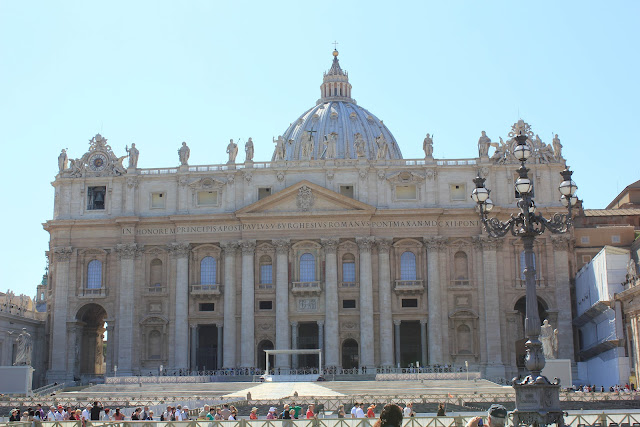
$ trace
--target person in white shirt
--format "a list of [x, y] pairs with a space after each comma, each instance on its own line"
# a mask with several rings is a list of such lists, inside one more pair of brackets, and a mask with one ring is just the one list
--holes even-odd
[[85, 409], [82, 412], [82, 420], [85, 421], [89, 421], [91, 417], [90, 416], [91, 405], [87, 405]]
[[362, 406], [365, 404], [361, 403], [357, 406], [357, 407], [355, 415], [356, 418], [365, 418], [365, 415]]
[[356, 413], [359, 406], [359, 403], [357, 402], [355, 402], [353, 407], [352, 408], [350, 412], [351, 414], [351, 418], [356, 418]]
[[412, 404], [410, 401], [405, 407], [403, 411], [403, 415], [406, 419], [406, 417], [410, 417], [413, 412], [412, 408]]
[[57, 421], [63, 421], [64, 419], [65, 412], [61, 405], [59, 406], [57, 411], [54, 414], [54, 420]]
[[101, 420], [104, 421], [110, 421], [112, 420], [110, 410], [109, 408], [105, 408], [103, 412], [101, 414]]
[[50, 406], [50, 409], [46, 415], [46, 420], [53, 421], [57, 420], [56, 419], [55, 417], [56, 409], [54, 406]]
[[189, 408], [186, 406], [185, 405], [182, 409], [181, 416], [181, 421], [188, 421], [190, 420], [189, 413]]

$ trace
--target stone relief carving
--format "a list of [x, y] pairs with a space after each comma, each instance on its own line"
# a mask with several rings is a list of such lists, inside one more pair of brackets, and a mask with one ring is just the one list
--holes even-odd
[[331, 181], [334, 177], [334, 172], [333, 170], [329, 170], [326, 172], [326, 176], [327, 180]]
[[181, 187], [185, 187], [188, 183], [188, 177], [186, 176], [180, 176], [178, 180], [179, 184]]
[[56, 261], [60, 262], [69, 261], [72, 255], [73, 251], [72, 247], [55, 247], [54, 250], [53, 249]]
[[429, 250], [442, 251], [446, 249], [448, 242], [448, 238], [444, 236], [429, 236], [423, 238], [425, 246]]
[[551, 236], [551, 242], [553, 246], [554, 250], [559, 251], [557, 250], [562, 250], [566, 251], [571, 249], [571, 246], [573, 241], [569, 236], [563, 235], [559, 235], [561, 236]]
[[281, 171], [279, 171], [276, 176], [277, 180], [280, 182], [284, 181], [285, 175], [285, 173]]
[[384, 170], [380, 169], [379, 171], [378, 169], [377, 175], [379, 180], [383, 180], [386, 179], [386, 174]]
[[190, 250], [189, 243], [179, 242], [172, 242], [167, 245], [167, 248], [171, 255], [175, 257], [188, 257]]
[[224, 241], [220, 243], [220, 246], [226, 255], [233, 255], [237, 252], [238, 248], [239, 247], [237, 242], [235, 241]]
[[325, 135], [323, 156], [320, 158], [329, 159], [333, 159], [337, 157], [337, 141], [338, 135], [336, 132], [332, 132], [328, 135]]
[[139, 256], [142, 248], [137, 245], [139, 244], [131, 243], [125, 244], [117, 244], [115, 248], [116, 252], [120, 259], [132, 259], [135, 257]]
[[127, 186], [129, 189], [138, 188], [139, 182], [138, 178], [134, 176], [129, 176], [128, 178], [127, 176], [126, 182]]
[[476, 248], [484, 250], [497, 250], [501, 248], [504, 240], [500, 239], [482, 236], [474, 236], [472, 239], [473, 244]]
[[378, 249], [378, 252], [384, 254], [388, 254], [391, 247], [393, 243], [393, 239], [391, 238], [376, 238], [375, 243]]
[[[71, 166], [60, 172], [61, 176], [73, 178], [77, 177], [94, 176], [98, 177], [103, 176], [117, 176], [125, 174], [126, 170], [121, 162], [128, 156], [117, 157], [111, 148], [107, 143], [107, 139], [98, 134], [89, 141], [89, 151], [83, 155], [80, 159], [70, 159]], [[60, 158], [63, 153], [59, 157], [59, 168], [66, 165], [64, 158]], [[64, 153], [66, 157], [66, 149]]]
[[279, 239], [273, 241], [273, 245], [275, 246], [277, 255], [278, 254], [287, 254], [289, 250], [290, 246], [290, 241], [285, 239]]
[[188, 165], [188, 161], [190, 156], [190, 150], [186, 142], [182, 142], [182, 146], [181, 147], [178, 151], [180, 164], [185, 166]]
[[252, 181], [252, 176], [253, 176], [252, 172], [248, 171], [245, 171], [243, 174], [244, 177], [248, 184], [249, 183]]
[[326, 239], [321, 239], [321, 244], [325, 252], [325, 254], [335, 254], [339, 243], [339, 239], [337, 238], [328, 238]]
[[313, 205], [315, 200], [315, 197], [312, 191], [308, 186], [304, 185], [298, 190], [298, 194], [296, 199], [296, 203], [299, 210], [304, 211], [309, 211]]
[[411, 171], [404, 171], [402, 172], [398, 172], [390, 174], [387, 178], [388, 181], [394, 184], [398, 184], [413, 183], [420, 184], [425, 181], [425, 177], [422, 173]]
[[347, 321], [342, 323], [342, 328], [345, 329], [354, 329], [358, 326], [357, 323], [351, 321]]
[[367, 177], [368, 173], [368, 169], [366, 168], [360, 168], [359, 171], [359, 175], [360, 179], [365, 180]]
[[256, 247], [256, 241], [254, 240], [244, 240], [239, 242], [239, 245], [241, 249], [241, 251], [243, 255], [253, 255]]
[[375, 238], [373, 237], [358, 237], [357, 239], [356, 237], [356, 242], [361, 253], [362, 252], [370, 252], [372, 247], [375, 243]]
[[306, 312], [317, 311], [318, 305], [318, 299], [316, 298], [301, 298], [299, 299], [298, 300], [298, 311], [301, 312]]

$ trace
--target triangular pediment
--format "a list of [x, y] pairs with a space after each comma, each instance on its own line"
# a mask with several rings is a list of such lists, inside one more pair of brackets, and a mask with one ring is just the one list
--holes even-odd
[[266, 214], [281, 215], [316, 215], [339, 214], [352, 214], [356, 213], [370, 215], [375, 212], [376, 208], [308, 181], [304, 180], [241, 209], [236, 212], [236, 216], [240, 218], [257, 215], [262, 216]]

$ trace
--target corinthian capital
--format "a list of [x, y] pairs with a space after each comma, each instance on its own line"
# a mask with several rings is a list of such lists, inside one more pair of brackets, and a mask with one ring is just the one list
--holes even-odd
[[132, 259], [140, 254], [140, 249], [137, 244], [133, 243], [127, 244], [117, 244], [115, 249], [120, 259]]
[[55, 259], [58, 262], [64, 262], [69, 261], [73, 252], [73, 251], [72, 247], [68, 246], [69, 247], [56, 247], [53, 249], [54, 253]]
[[171, 255], [175, 257], [187, 257], [189, 254], [190, 249], [189, 248], [189, 243], [181, 242], [172, 242], [167, 245], [167, 247]]
[[376, 238], [375, 241], [379, 253], [386, 254], [388, 254], [393, 241], [393, 239], [389, 238]]
[[479, 248], [483, 250], [492, 250], [494, 251], [502, 247], [503, 239], [487, 237], [488, 236], [474, 236], [472, 240], [474, 245]]
[[337, 238], [329, 238], [327, 239], [321, 239], [321, 244], [325, 252], [325, 254], [335, 254], [339, 243], [339, 239]]
[[356, 238], [356, 242], [358, 246], [361, 253], [366, 253], [371, 251], [371, 249], [375, 242], [375, 238], [373, 237], [359, 237], [361, 238]]
[[240, 247], [243, 255], [253, 255], [255, 251], [256, 245], [256, 240], [250, 239], [248, 240], [243, 240], [239, 242]]
[[555, 251], [566, 251], [570, 250], [573, 243], [573, 241], [570, 235], [555, 235], [551, 237], [551, 242]]
[[429, 236], [423, 238], [424, 243], [428, 250], [433, 251], [441, 251], [445, 249], [449, 239], [444, 236]]
[[288, 253], [290, 246], [290, 241], [287, 239], [280, 239], [276, 240], [272, 240], [274, 241], [272, 242], [276, 249], [276, 253], [279, 254], [288, 254]]
[[235, 241], [225, 241], [220, 243], [220, 245], [226, 255], [235, 255], [237, 252], [238, 247], [238, 243]]

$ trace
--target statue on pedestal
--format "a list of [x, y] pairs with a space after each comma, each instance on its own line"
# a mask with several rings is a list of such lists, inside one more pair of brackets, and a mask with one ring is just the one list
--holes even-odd
[[285, 159], [285, 143], [284, 138], [280, 135], [277, 140], [274, 138], [272, 138], [274, 144], [275, 143], [276, 144], [275, 155], [275, 159], [276, 161]]
[[558, 137], [558, 134], [555, 134], [555, 135], [552, 142], [553, 146], [554, 156], [557, 161], [560, 161], [562, 158], [562, 147], [563, 147]]
[[251, 137], [249, 137], [247, 142], [245, 144], [245, 151], [246, 155], [245, 162], [253, 162], [254, 150], [254, 145]]
[[425, 158], [432, 158], [433, 156], [433, 138], [428, 132], [423, 142], [423, 149], [425, 153]]
[[325, 144], [326, 148], [325, 153], [325, 159], [332, 159], [336, 158], [337, 154], [337, 139], [338, 135], [336, 132], [332, 132], [326, 137], [325, 135]]
[[357, 158], [364, 158], [366, 157], [365, 146], [365, 142], [361, 134], [362, 133], [356, 133], [354, 136], [354, 145], [355, 151]]
[[313, 155], [314, 146], [314, 142], [312, 133], [308, 131], [304, 131], [301, 140], [301, 144], [302, 158], [306, 160], [310, 160]]
[[129, 168], [133, 168], [133, 169], [137, 168], [137, 164], [139, 155], [139, 150], [135, 147], [135, 143], [132, 143], [132, 144], [131, 148], [125, 147], [125, 151], [128, 153], [129, 157]]
[[60, 173], [64, 171], [68, 166], [68, 158], [66, 153], [66, 149], [62, 149], [62, 150], [58, 158], [58, 163], [59, 171]]
[[375, 140], [378, 147], [377, 156], [376, 155], [377, 160], [383, 160], [387, 158], [388, 148], [388, 144], [382, 133], [381, 133]]
[[186, 142], [182, 142], [182, 146], [178, 151], [180, 161], [181, 165], [188, 165], [188, 161], [190, 154], [190, 150]]
[[228, 164], [232, 164], [234, 163], [238, 153], [238, 147], [236, 143], [234, 143], [233, 139], [230, 139], [230, 141], [227, 147], [226, 153], [230, 154], [229, 155]]
[[28, 333], [26, 328], [22, 328], [22, 332], [16, 340], [17, 344], [17, 352], [15, 361], [14, 366], [19, 366], [26, 365], [30, 366], [32, 363], [32, 353], [33, 341], [31, 335]]
[[488, 154], [489, 148], [491, 144], [491, 139], [487, 136], [485, 131], [481, 131], [481, 136], [478, 141], [478, 147], [479, 157], [488, 157]]
[[541, 327], [540, 340], [542, 344], [543, 348], [544, 357], [549, 360], [556, 359], [557, 355], [558, 341], [558, 333], [557, 329], [554, 330], [550, 323], [548, 319], [545, 319]]

